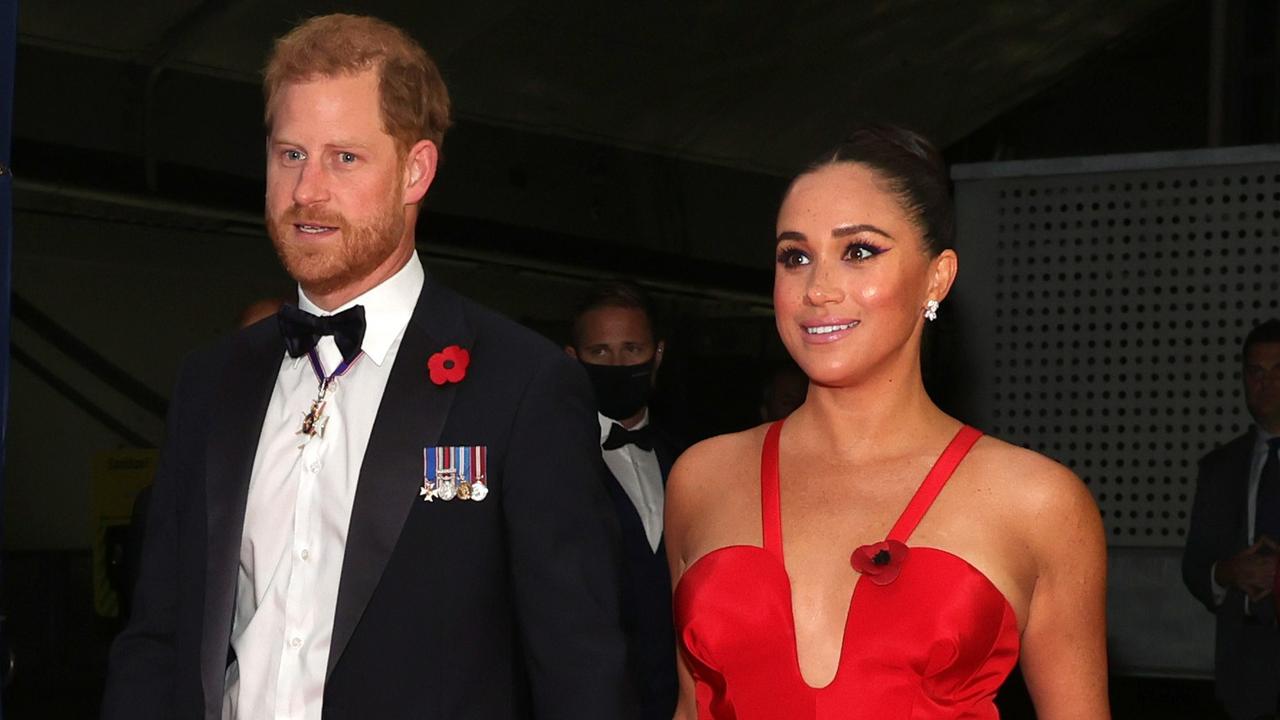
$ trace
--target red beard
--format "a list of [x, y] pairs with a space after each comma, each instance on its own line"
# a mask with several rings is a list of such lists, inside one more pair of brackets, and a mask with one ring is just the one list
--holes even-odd
[[[394, 252], [403, 234], [405, 222], [402, 207], [398, 204], [387, 208], [364, 225], [354, 225], [340, 213], [292, 205], [274, 218], [267, 217], [268, 230], [277, 253], [287, 271], [311, 295], [326, 295], [357, 282], [371, 273]], [[336, 228], [337, 237], [312, 242], [296, 238], [298, 224]]]

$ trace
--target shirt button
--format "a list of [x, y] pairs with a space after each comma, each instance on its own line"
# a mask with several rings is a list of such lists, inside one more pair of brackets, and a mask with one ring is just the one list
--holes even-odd
[[289, 646], [293, 649], [297, 649], [301, 646], [302, 642], [301, 638], [297, 637], [293, 637], [289, 642]]
[[308, 469], [312, 474], [318, 474], [323, 467], [323, 462], [319, 461], [311, 463]]
[[302, 549], [300, 553], [301, 559], [305, 561], [309, 560], [310, 554], [308, 549]]

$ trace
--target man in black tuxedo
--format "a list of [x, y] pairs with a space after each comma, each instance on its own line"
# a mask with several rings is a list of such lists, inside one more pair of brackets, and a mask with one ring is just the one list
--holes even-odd
[[1190, 590], [1216, 617], [1215, 685], [1219, 699], [1233, 719], [1275, 718], [1280, 687], [1280, 631], [1277, 627], [1275, 587], [1280, 531], [1280, 320], [1273, 319], [1256, 326], [1247, 336], [1242, 353], [1246, 404], [1256, 424], [1248, 432], [1211, 452], [1201, 460], [1183, 564], [1184, 581]]
[[277, 42], [266, 73], [267, 225], [277, 252], [300, 288], [298, 303], [190, 358], [178, 379], [150, 511], [132, 620], [113, 646], [103, 717], [237, 719], [444, 718], [628, 718], [637, 713], [620, 620], [620, 556], [597, 446], [590, 391], [581, 369], [545, 340], [449, 291], [423, 272], [413, 240], [419, 206], [436, 172], [439, 145], [450, 118], [447, 92], [434, 64], [418, 45], [398, 28], [371, 18], [334, 15], [310, 19]]
[[565, 351], [582, 362], [597, 396], [600, 451], [614, 478], [609, 489], [622, 531], [625, 556], [623, 618], [630, 645], [630, 655], [638, 676], [644, 720], [671, 720], [678, 694], [670, 580], [663, 537], [663, 512], [666, 478], [682, 447], [650, 416], [648, 402], [666, 346], [655, 330], [653, 307], [645, 293], [632, 283], [612, 282], [594, 286], [575, 314], [571, 342]]

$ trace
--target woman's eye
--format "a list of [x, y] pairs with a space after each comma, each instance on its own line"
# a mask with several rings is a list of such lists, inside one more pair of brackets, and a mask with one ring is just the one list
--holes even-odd
[[809, 258], [802, 252], [795, 248], [785, 248], [778, 252], [777, 263], [787, 268], [792, 268], [809, 264]]
[[851, 259], [857, 261], [861, 261], [869, 259], [881, 253], [881, 249], [875, 246], [864, 243], [855, 243], [848, 246], [845, 255], [847, 259]]

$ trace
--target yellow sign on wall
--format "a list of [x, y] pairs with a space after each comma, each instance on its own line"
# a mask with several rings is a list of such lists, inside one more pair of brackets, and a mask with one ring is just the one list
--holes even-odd
[[93, 533], [93, 587], [95, 613], [105, 617], [118, 617], [121, 609], [117, 589], [130, 578], [125, 577], [126, 560], [124, 556], [134, 502], [140, 490], [152, 483], [158, 462], [158, 451], [153, 449], [125, 449], [100, 452], [94, 456], [91, 479], [91, 510]]

